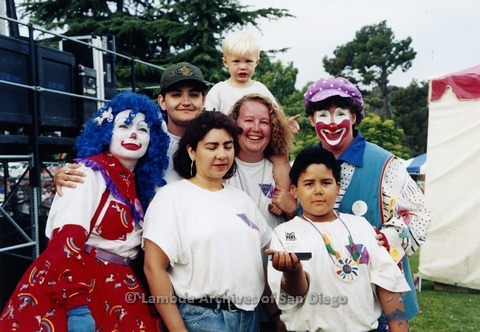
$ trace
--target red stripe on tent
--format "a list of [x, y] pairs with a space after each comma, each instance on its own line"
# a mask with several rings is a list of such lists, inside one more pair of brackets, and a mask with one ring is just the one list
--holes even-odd
[[448, 86], [451, 88], [459, 100], [472, 99], [480, 99], [480, 65], [479, 65], [454, 73], [443, 76], [432, 80], [431, 101], [439, 100], [445, 92]]

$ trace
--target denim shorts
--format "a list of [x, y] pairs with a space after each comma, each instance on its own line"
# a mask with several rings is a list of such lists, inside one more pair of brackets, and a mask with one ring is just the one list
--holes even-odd
[[240, 310], [233, 312], [222, 310], [206, 308], [186, 303], [182, 303], [178, 306], [185, 325], [188, 331], [199, 332], [223, 331], [228, 332], [253, 332], [258, 330], [255, 323], [255, 311], [246, 311]]

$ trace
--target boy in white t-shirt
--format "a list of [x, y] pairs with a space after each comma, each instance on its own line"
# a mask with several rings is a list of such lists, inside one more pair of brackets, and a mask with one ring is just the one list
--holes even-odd
[[390, 331], [409, 331], [401, 293], [411, 291], [402, 273], [384, 247], [380, 246], [375, 238], [375, 231], [365, 218], [348, 214], [337, 214], [333, 207], [340, 188], [340, 167], [337, 163], [333, 154], [322, 148], [305, 148], [297, 157], [290, 172], [290, 176], [292, 184], [291, 191], [299, 201], [303, 209], [303, 214], [275, 228], [270, 247], [265, 253], [273, 255], [268, 267], [268, 282], [281, 310], [281, 318], [289, 330], [300, 331], [368, 331], [377, 329], [379, 318], [383, 310], [387, 318]]

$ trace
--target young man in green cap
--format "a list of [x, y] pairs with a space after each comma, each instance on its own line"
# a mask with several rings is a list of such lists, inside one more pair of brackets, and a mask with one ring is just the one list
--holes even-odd
[[[186, 127], [190, 121], [199, 115], [204, 109], [207, 86], [202, 73], [198, 67], [186, 62], [181, 62], [167, 67], [162, 75], [160, 83], [160, 94], [157, 99], [159, 105], [162, 111], [166, 113], [166, 126], [163, 128], [170, 138], [168, 153], [169, 164], [165, 174], [165, 179], [167, 183], [181, 179], [173, 168], [173, 154], [177, 151], [179, 141], [184, 132]], [[56, 189], [60, 196], [62, 195], [61, 187], [76, 188], [75, 183], [83, 183], [84, 173], [76, 170], [77, 164], [69, 164], [67, 169], [62, 168], [55, 176]]]
[[180, 139], [184, 133], [187, 125], [203, 111], [205, 104], [205, 96], [207, 88], [203, 75], [198, 67], [186, 62], [182, 62], [169, 66], [162, 75], [160, 83], [160, 94], [157, 99], [160, 107], [166, 114], [167, 122], [166, 131], [170, 138], [170, 143], [168, 151], [169, 164], [165, 176], [167, 183], [182, 179], [173, 168], [173, 155], [177, 150]]

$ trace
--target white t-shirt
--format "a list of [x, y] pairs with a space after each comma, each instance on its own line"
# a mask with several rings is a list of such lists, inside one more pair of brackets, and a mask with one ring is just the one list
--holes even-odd
[[210, 191], [202, 188], [185, 179], [165, 185], [157, 192], [146, 213], [143, 237], [149, 239], [160, 247], [169, 258], [171, 266], [168, 272], [177, 296], [188, 299], [200, 299], [204, 297], [230, 298], [242, 310], [254, 310], [264, 290], [264, 281], [261, 251], [270, 239], [271, 230], [252, 200], [242, 191], [227, 185], [221, 191]]
[[173, 157], [177, 150], [178, 150], [179, 142], [181, 137], [173, 135], [165, 128], [165, 132], [166, 132], [170, 139], [169, 146], [167, 153], [168, 161], [168, 166], [166, 170], [165, 171], [165, 176], [164, 178], [167, 183], [171, 183], [182, 179], [174, 169], [173, 161]]
[[283, 218], [276, 216], [269, 211], [268, 206], [271, 202], [275, 187], [275, 184], [273, 176], [273, 163], [266, 158], [259, 162], [251, 163], [244, 162], [236, 158], [238, 169], [234, 176], [225, 182], [247, 193], [252, 199], [262, 213], [268, 224], [272, 229], [276, 227], [284, 221]]
[[[384, 247], [378, 245], [373, 228], [365, 218], [347, 214], [339, 214], [341, 220], [337, 219], [331, 222], [318, 222], [310, 223], [298, 217], [277, 227], [273, 233], [270, 248], [280, 251], [299, 252], [312, 252], [312, 258], [307, 261], [302, 261], [304, 271], [308, 273], [310, 281], [309, 288], [303, 304], [292, 300], [287, 300], [286, 293], [282, 293], [280, 288], [282, 273], [274, 269], [270, 261], [268, 265], [268, 281], [273, 294], [277, 296], [279, 308], [283, 310], [281, 318], [285, 323], [288, 330], [297, 331], [368, 331], [377, 327], [377, 321], [382, 311], [380, 304], [375, 294], [375, 284], [392, 292], [409, 292], [410, 288], [400, 270]], [[352, 258], [348, 248], [349, 230], [359, 257], [357, 276], [352, 282], [346, 282], [338, 277], [334, 264], [336, 257], [328, 252], [320, 233], [327, 235], [331, 242], [332, 247], [339, 252], [342, 258]]]
[[251, 93], [257, 93], [269, 98], [273, 103], [277, 104], [275, 98], [265, 85], [257, 81], [253, 81], [252, 85], [248, 87], [242, 88], [235, 87], [231, 85], [226, 81], [215, 84], [209, 91], [206, 97], [205, 108], [210, 111], [215, 110], [228, 115], [231, 111], [231, 109], [235, 103], [237, 101], [244, 96]]

